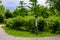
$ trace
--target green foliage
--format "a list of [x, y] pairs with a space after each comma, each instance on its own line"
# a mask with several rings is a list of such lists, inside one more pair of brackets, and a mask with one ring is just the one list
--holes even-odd
[[36, 15], [37, 13], [37, 0], [31, 0], [29, 1], [33, 3], [30, 3], [31, 7], [29, 6], [27, 6], [31, 9], [29, 10]]
[[10, 29], [14, 28], [14, 23], [13, 18], [11, 18], [5, 22], [7, 27], [12, 28]]
[[7, 9], [4, 15], [6, 19], [7, 18], [8, 20], [8, 18], [12, 18], [13, 17], [12, 13], [8, 10]]
[[[34, 19], [32, 17], [26, 16], [25, 18], [21, 16], [16, 16], [18, 17], [12, 18], [7, 20], [7, 22], [5, 22], [7, 27], [18, 30], [21, 30], [21, 27], [25, 26], [23, 27], [25, 27], [27, 31], [32, 31], [32, 29], [34, 26]], [[27, 19], [27, 17], [28, 17], [28, 18]]]
[[22, 16], [18, 16], [14, 18], [14, 23], [15, 21], [16, 26], [24, 26], [24, 22], [25, 22], [24, 18]]
[[0, 14], [0, 23], [3, 23], [4, 21], [4, 19], [3, 15]]
[[16, 8], [16, 10], [14, 10], [13, 15], [13, 17], [15, 17], [21, 14], [19, 12]]
[[5, 25], [8, 19], [4, 19], [4, 23]]
[[[26, 16], [24, 17], [20, 16], [16, 16], [18, 17], [11, 18], [9, 19], [5, 22], [7, 27], [9, 27], [9, 28], [22, 31], [22, 30], [27, 31], [34, 33], [35, 31], [35, 20], [34, 16]], [[38, 30], [42, 32], [47, 31], [54, 33], [58, 33], [56, 32], [60, 31], [60, 18], [58, 17], [52, 16], [48, 18], [39, 17], [38, 20]]]
[[32, 2], [37, 2], [37, 0], [29, 0]]
[[59, 12], [60, 10], [60, 0], [47, 0], [47, 4], [48, 2], [50, 6], [58, 10]]
[[[37, 0], [30, 0], [31, 3], [29, 4], [32, 6], [27, 6], [30, 8], [28, 8], [24, 5], [27, 4], [23, 2], [25, 1], [20, 1], [20, 5], [16, 8], [17, 9], [13, 11], [15, 12], [10, 12], [10, 10], [4, 10], [6, 9], [2, 6], [4, 5], [0, 5], [0, 23], [4, 22], [6, 24], [6, 27], [8, 27], [12, 29], [18, 30], [22, 31], [21, 30], [32, 32], [34, 33], [35, 31], [35, 17], [33, 16], [37, 15], [38, 17], [38, 31], [42, 32], [40, 31], [44, 32], [42, 31], [47, 31], [48, 30], [50, 32], [55, 33], [59, 33], [60, 31], [60, 17], [59, 19], [60, 15], [58, 18], [57, 13], [59, 16], [59, 12], [60, 8], [58, 7], [60, 7], [60, 3], [59, 0], [50, 0], [46, 1], [50, 4], [50, 7], [49, 8], [44, 6], [42, 6], [38, 4], [37, 5]], [[5, 18], [7, 19], [4, 19]], [[6, 21], [4, 21], [4, 20], [5, 20]]]
[[54, 17], [49, 18], [48, 26], [52, 33], [55, 33], [60, 30], [60, 21], [59, 23], [60, 19], [59, 17], [52, 16]]
[[49, 17], [48, 8], [43, 6], [41, 6], [39, 10], [40, 10], [40, 16], [42, 16], [44, 18], [48, 18]]
[[44, 18], [40, 17], [39, 18], [38, 25], [39, 23], [38, 27], [39, 31], [44, 31], [45, 29], [46, 24], [47, 24]]
[[0, 14], [4, 14], [5, 13], [5, 9], [3, 5], [0, 5]]
[[12, 29], [14, 29], [19, 30], [22, 25], [24, 25], [23, 22], [24, 24], [24, 20], [22, 16], [19, 16], [15, 18], [11, 18], [7, 20], [6, 25], [8, 27]]
[[2, 2], [2, 0], [0, 0], [0, 23], [3, 23], [4, 21], [4, 17], [5, 9], [3, 5], [1, 4]]
[[20, 1], [20, 5], [18, 6], [14, 12], [14, 16], [20, 15], [21, 16], [26, 16], [28, 11], [27, 12], [27, 7], [26, 9], [24, 5], [27, 4], [23, 2], [25, 1]]
[[25, 19], [25, 26], [28, 32], [29, 31], [34, 32], [35, 22], [34, 17], [33, 16], [29, 17], [31, 16], [26, 16]]

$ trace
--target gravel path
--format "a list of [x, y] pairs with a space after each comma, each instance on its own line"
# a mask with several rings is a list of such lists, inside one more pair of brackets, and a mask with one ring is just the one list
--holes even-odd
[[40, 38], [42, 37], [38, 38], [34, 38], [33, 36], [33, 38], [21, 37], [17, 37], [9, 35], [1, 28], [1, 24], [0, 26], [0, 40], [60, 40], [60, 37], [44, 37]]

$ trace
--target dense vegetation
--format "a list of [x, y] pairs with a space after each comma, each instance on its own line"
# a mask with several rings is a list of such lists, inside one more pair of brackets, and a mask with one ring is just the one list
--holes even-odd
[[[47, 0], [47, 4], [48, 3], [52, 4], [53, 2], [53, 5], [48, 5], [51, 7], [40, 6], [42, 5], [37, 4], [37, 0], [31, 0], [29, 1], [33, 3], [30, 3], [31, 7], [28, 5], [29, 6], [24, 6], [24, 4], [27, 4], [22, 1], [20, 1], [20, 5], [16, 8], [17, 9], [12, 12], [8, 11], [10, 10], [5, 10], [3, 6], [4, 5], [0, 5], [0, 23], [4, 23], [7, 25], [5, 26], [11, 29], [22, 31], [27, 31], [33, 33], [35, 32], [35, 15], [38, 15], [38, 31], [41, 32], [45, 32], [56, 33], [60, 33], [60, 20], [59, 16], [60, 18], [59, 12], [60, 8], [59, 10], [60, 5], [59, 7], [60, 3], [59, 0], [55, 1], [57, 0], [54, 0], [50, 1], [52, 0]], [[57, 4], [57, 8], [56, 6]], [[58, 6], [58, 4], [59, 4], [59, 5]], [[27, 7], [29, 8], [26, 8]]]

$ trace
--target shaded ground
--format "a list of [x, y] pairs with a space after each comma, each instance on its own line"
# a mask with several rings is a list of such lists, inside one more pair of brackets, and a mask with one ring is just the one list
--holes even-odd
[[1, 26], [3, 25], [0, 25], [0, 40], [60, 40], [60, 36], [58, 37], [40, 37], [36, 38], [32, 37], [28, 38], [29, 37], [17, 37], [9, 35], [3, 30]]

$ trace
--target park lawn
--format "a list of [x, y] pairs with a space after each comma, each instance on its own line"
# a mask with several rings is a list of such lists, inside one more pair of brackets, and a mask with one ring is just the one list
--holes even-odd
[[6, 31], [5, 32], [9, 34], [10, 35], [22, 37], [47, 37], [56, 36], [60, 36], [60, 34], [55, 34], [47, 32], [42, 32], [44, 33], [41, 32], [37, 35], [34, 34], [26, 31], [18, 31], [10, 29], [7, 27], [3, 26], [2, 28]]

